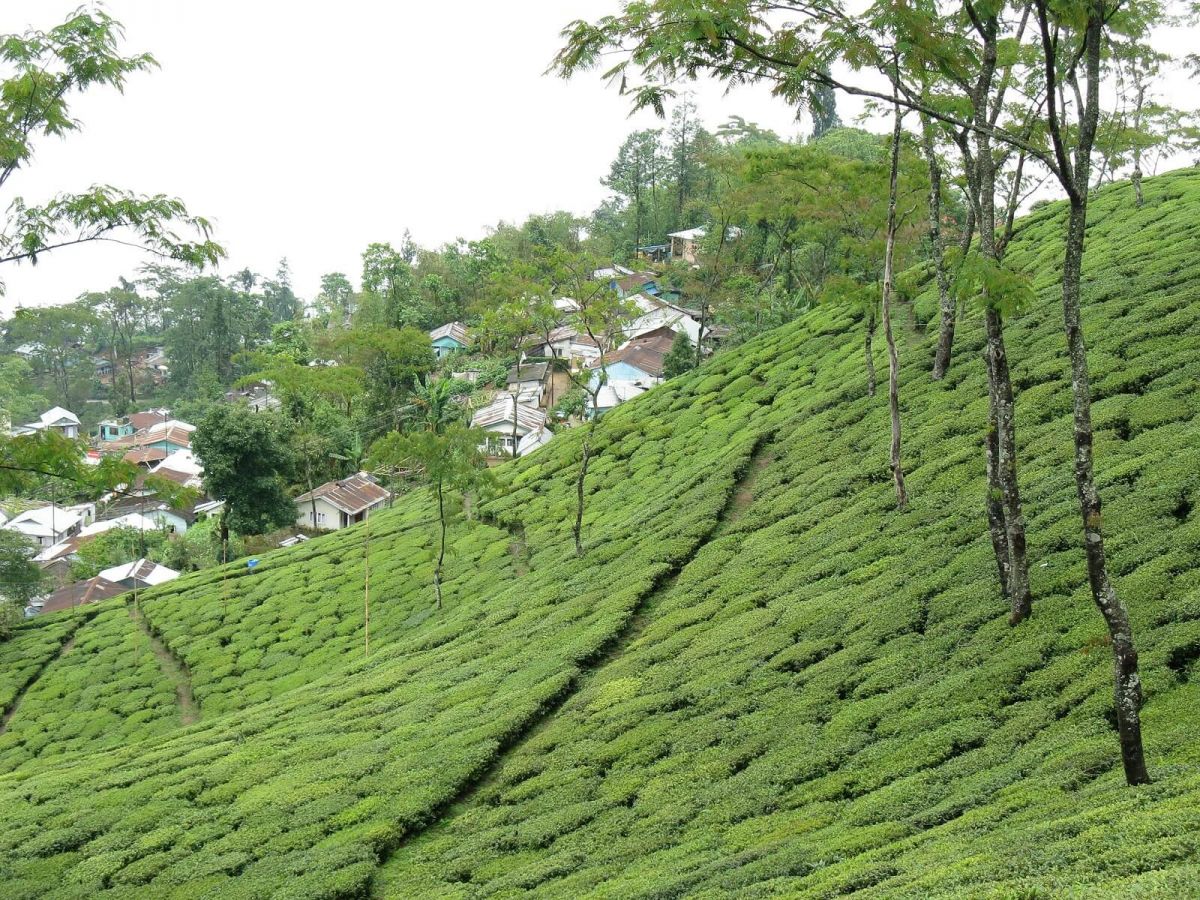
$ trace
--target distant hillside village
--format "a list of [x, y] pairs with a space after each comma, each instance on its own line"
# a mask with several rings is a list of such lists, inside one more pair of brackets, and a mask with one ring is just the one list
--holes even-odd
[[[517, 340], [515, 361], [498, 376], [484, 371], [496, 355], [481, 353], [473, 330], [461, 322], [450, 322], [428, 331], [429, 347], [438, 364], [436, 378], [473, 387], [454, 396], [481, 437], [479, 447], [491, 464], [532, 453], [549, 442], [557, 430], [590, 420], [662, 383], [673, 347], [693, 348], [705, 335], [709, 348], [725, 333], [720, 327], [704, 328], [699, 312], [685, 305], [678, 291], [662, 287], [658, 272], [613, 265], [594, 269], [589, 279], [619, 301], [616, 326], [598, 335], [582, 326], [580, 303], [567, 295], [554, 299], [555, 320]], [[74, 411], [55, 405], [28, 422], [9, 425], [12, 439], [49, 431], [81, 443], [84, 464], [98, 466], [107, 458], [120, 459], [142, 473], [133, 481], [86, 502], [10, 498], [0, 502], [0, 528], [21, 534], [36, 546], [34, 560], [45, 575], [45, 590], [24, 606], [27, 617], [89, 603], [171, 580], [182, 572], [144, 555], [148, 535], [158, 542], [183, 542], [191, 529], [211, 527], [224, 511], [225, 501], [207, 494], [203, 462], [191, 445], [197, 426], [162, 406], [101, 419], [89, 428]], [[289, 546], [316, 533], [350, 527], [393, 500], [393, 493], [375, 475], [361, 471], [311, 487], [294, 496], [294, 526], [275, 533], [272, 546]], [[243, 378], [218, 401], [257, 413], [278, 413], [284, 404], [272, 379]], [[129, 371], [143, 391], [162, 386], [170, 377], [170, 359], [162, 346], [134, 354]], [[93, 573], [89, 567], [89, 546], [122, 530], [135, 535], [123, 557]], [[644, 259], [696, 258], [692, 241], [704, 236], [702, 228], [671, 235], [673, 244], [644, 248]], [[106, 357], [95, 357], [95, 381], [111, 388], [116, 369]], [[29, 342], [14, 348], [15, 356], [34, 361], [47, 349]], [[308, 369], [337, 369], [338, 360], [324, 359], [309, 361]], [[572, 393], [582, 400], [574, 410], [562, 404]]]
[[[700, 344], [702, 331], [707, 349], [713, 347], [729, 329], [702, 325], [699, 312], [684, 304], [679, 291], [661, 288], [656, 271], [635, 271], [620, 264], [594, 270], [591, 277], [607, 284], [625, 304], [619, 325], [603, 336], [590, 335], [579, 323], [579, 303], [571, 297], [558, 297], [554, 304], [560, 318], [542, 333], [526, 335], [519, 344], [519, 362], [508, 368], [503, 387], [491, 391], [471, 414], [471, 425], [486, 434], [481, 449], [494, 461], [529, 454], [549, 442], [557, 426], [570, 426], [573, 420], [596, 417], [663, 382], [669, 354], [680, 341], [689, 348]], [[450, 377], [476, 383], [482, 373], [466, 364], [462, 370], [453, 370], [455, 360], [468, 358], [474, 348], [471, 332], [463, 323], [453, 321], [429, 332], [437, 356], [451, 364]], [[578, 417], [552, 409], [578, 384], [586, 384]], [[702, 227], [672, 236], [683, 259], [696, 259], [692, 241], [704, 235]], [[671, 252], [664, 245], [642, 248], [647, 255]]]
[[[117, 457], [136, 466], [144, 473], [136, 480], [91, 502], [60, 505], [54, 502], [9, 500], [0, 504], [0, 528], [23, 535], [39, 548], [34, 560], [47, 574], [47, 592], [31, 600], [24, 610], [26, 617], [51, 612], [169, 581], [182, 573], [144, 558], [129, 558], [88, 578], [77, 578], [78, 566], [89, 543], [119, 528], [169, 539], [182, 538], [192, 527], [218, 518], [226, 505], [204, 493], [204, 468], [190, 446], [195, 425], [172, 417], [171, 410], [159, 408], [101, 421], [87, 442], [84, 462], [97, 466], [105, 456]], [[369, 511], [383, 506], [393, 496], [370, 476], [363, 473], [327, 483], [295, 498], [297, 528], [277, 541], [283, 547], [308, 539], [308, 532], [336, 530], [361, 521]], [[71, 439], [80, 437], [82, 425], [78, 416], [58, 406], [44, 413], [37, 421], [11, 428], [14, 438], [49, 429]], [[260, 411], [278, 407], [269, 385], [259, 384], [248, 390], [231, 392], [226, 400]], [[159, 478], [188, 490], [184, 506], [162, 499]]]
[[[359, 523], [399, 494], [431, 484], [429, 459], [417, 451], [423, 433], [467, 449], [470, 471], [537, 452], [566, 430], [582, 427], [719, 352], [787, 322], [823, 299], [826, 286], [878, 268], [875, 247], [854, 237], [885, 218], [885, 204], [877, 203], [846, 220], [809, 215], [813, 199], [778, 191], [779, 179], [802, 169], [828, 190], [886, 196], [887, 173], [878, 136], [837, 126], [808, 142], [792, 142], [735, 118], [715, 133], [706, 132], [690, 102], [674, 109], [669, 130], [630, 133], [604, 181], [613, 194], [588, 216], [558, 210], [492, 226], [482, 238], [422, 248], [405, 232], [399, 244], [371, 243], [363, 250], [357, 285], [343, 272], [327, 272], [309, 300], [296, 295], [286, 259], [268, 276], [246, 269], [230, 275], [152, 263], [110, 288], [50, 307], [19, 307], [0, 327], [0, 429], [7, 434], [11, 468], [0, 472], [0, 563], [13, 567], [0, 598], [0, 633], [16, 607], [31, 615], [82, 603], [198, 569], [252, 560], [260, 553]], [[20, 445], [51, 433], [71, 443], [74, 473], [22, 472]], [[906, 231], [896, 249], [897, 265], [915, 260], [919, 242]], [[960, 223], [964, 210], [950, 203], [946, 223]], [[664, 180], [638, 181], [651, 171], [672, 174]]]

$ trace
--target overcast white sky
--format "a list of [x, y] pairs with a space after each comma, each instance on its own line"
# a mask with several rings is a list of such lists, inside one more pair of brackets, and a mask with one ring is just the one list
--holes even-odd
[[[599, 181], [629, 129], [657, 125], [652, 114], [628, 119], [628, 101], [591, 74], [568, 83], [542, 74], [560, 43], [558, 33], [568, 21], [613, 12], [619, 0], [462, 0], [453, 4], [410, 2], [258, 0], [109, 0], [105, 7], [127, 27], [127, 51], [151, 51], [162, 69], [131, 78], [124, 95], [99, 90], [76, 98], [73, 111], [85, 128], [67, 139], [42, 142], [33, 166], [9, 181], [10, 194], [38, 202], [54, 192], [102, 183], [181, 196], [194, 212], [210, 217], [229, 254], [223, 273], [246, 267], [271, 275], [280, 257], [288, 257], [297, 293], [311, 299], [322, 273], [343, 270], [357, 283], [360, 253], [370, 241], [399, 242], [406, 227], [420, 245], [433, 246], [461, 235], [476, 239], [492, 224], [558, 208], [587, 213], [605, 196]], [[114, 245], [99, 244], [50, 253], [36, 268], [5, 266], [2, 314], [16, 306], [63, 302], [131, 275], [146, 256]], [[791, 109], [761, 88], [743, 88], [726, 97], [715, 84], [695, 88], [701, 115], [712, 128], [734, 112], [789, 137], [801, 130]], [[0, 9], [0, 33], [52, 27], [81, 0], [7, 0]], [[1171, 43], [1195, 44], [1196, 31], [1179, 29]]]

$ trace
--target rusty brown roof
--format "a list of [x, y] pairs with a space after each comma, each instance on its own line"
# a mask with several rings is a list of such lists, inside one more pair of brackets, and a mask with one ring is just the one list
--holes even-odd
[[158, 412], [145, 411], [132, 413], [127, 417], [130, 424], [138, 431], [146, 429], [154, 425], [159, 424], [170, 419], [170, 414], [164, 415]]
[[167, 451], [161, 448], [153, 447], [142, 447], [127, 451], [123, 457], [124, 461], [139, 465], [157, 462], [164, 460], [168, 455]]
[[41, 613], [50, 613], [79, 606], [116, 596], [127, 592], [128, 588], [104, 578], [98, 577], [68, 585], [55, 591], [46, 597], [41, 608]]
[[630, 341], [624, 346], [606, 357], [605, 362], [607, 366], [622, 361], [653, 377], [662, 377], [665, 359], [673, 344], [674, 336], [664, 333], [660, 328], [655, 331]]
[[143, 430], [116, 440], [104, 442], [100, 449], [105, 452], [124, 450], [134, 450], [153, 444], [166, 441], [190, 450], [191, 442], [191, 433], [186, 429], [174, 425], [167, 428], [153, 431]]
[[322, 499], [341, 511], [352, 515], [357, 514], [389, 498], [390, 492], [378, 485], [363, 472], [347, 478], [326, 483], [295, 498], [295, 503], [308, 502], [314, 499]]

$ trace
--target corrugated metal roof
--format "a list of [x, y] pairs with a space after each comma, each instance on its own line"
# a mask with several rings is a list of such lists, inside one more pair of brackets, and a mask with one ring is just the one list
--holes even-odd
[[351, 515], [355, 515], [386, 500], [391, 496], [390, 492], [378, 485], [365, 473], [360, 473], [341, 480], [329, 482], [318, 487], [295, 498], [297, 504], [318, 499], [326, 501], [341, 511]]
[[124, 454], [123, 460], [138, 465], [162, 461], [168, 456], [167, 451], [161, 448], [155, 447], [143, 447], [131, 450]]
[[49, 613], [71, 608], [126, 593], [130, 589], [99, 576], [72, 584], [55, 591], [46, 597], [40, 607], [40, 613]]
[[649, 375], [657, 378], [663, 375], [665, 359], [673, 344], [674, 336], [667, 333], [665, 329], [656, 329], [655, 331], [630, 341], [621, 348], [608, 355], [605, 360], [606, 365], [612, 365], [619, 362], [624, 362]]
[[160, 584], [178, 577], [180, 573], [167, 567], [144, 558], [109, 568], [100, 572], [98, 577], [112, 582], [119, 583], [126, 581], [133, 581], [142, 586], [150, 586]]
[[[511, 424], [514, 418], [513, 399], [510, 395], [500, 395], [488, 405], [476, 411], [472, 418], [472, 426], [484, 428], [501, 423]], [[523, 404], [516, 404], [516, 418], [518, 426], [531, 431], [543, 426], [546, 421], [546, 414], [540, 410]]]
[[534, 382], [543, 382], [550, 364], [544, 363], [529, 363], [511, 367], [508, 373], [507, 384]]
[[451, 322], [434, 329], [428, 333], [431, 341], [435, 341], [444, 337], [449, 337], [465, 347], [469, 345], [469, 334], [465, 326], [459, 322]]

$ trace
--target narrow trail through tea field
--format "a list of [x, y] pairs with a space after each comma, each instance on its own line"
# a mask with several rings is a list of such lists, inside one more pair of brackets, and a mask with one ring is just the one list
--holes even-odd
[[165, 678], [174, 686], [183, 726], [188, 726], [198, 721], [200, 717], [200, 711], [192, 691], [190, 673], [184, 663], [176, 657], [154, 632], [146, 621], [140, 609], [136, 603], [131, 602], [128, 607], [130, 616], [138, 626], [148, 641]]
[[525, 726], [499, 747], [495, 754], [478, 775], [467, 780], [458, 794], [442, 806], [433, 810], [425, 823], [404, 834], [399, 843], [384, 854], [372, 884], [371, 895], [376, 898], [392, 896], [386, 889], [386, 876], [381, 879], [379, 874], [406, 844], [443, 818], [447, 812], [466, 803], [478, 792], [494, 781], [506, 761], [547, 727], [564, 704], [577, 695], [639, 638], [653, 618], [654, 612], [686, 570], [709, 543], [727, 532], [751, 503], [759, 476], [774, 460], [773, 433], [760, 437], [743, 471], [730, 491], [725, 505], [712, 528], [697, 544], [686, 558], [665, 574], [643, 595], [625, 623], [587, 659], [580, 661], [578, 672], [532, 716]]
[[57, 652], [47, 658], [43, 664], [36, 669], [14, 697], [12, 703], [0, 718], [0, 734], [4, 733], [18, 710], [24, 697], [27, 693], [53, 663], [65, 656], [74, 646], [77, 634], [80, 628], [92, 618], [94, 611], [84, 615], [80, 615], [78, 622], [71, 630], [64, 635], [64, 640]]

